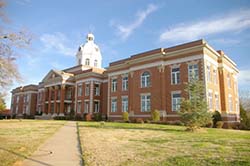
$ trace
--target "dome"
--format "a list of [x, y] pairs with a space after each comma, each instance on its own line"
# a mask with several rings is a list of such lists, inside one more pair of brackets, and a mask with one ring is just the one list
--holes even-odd
[[94, 41], [94, 35], [92, 33], [88, 33], [86, 38], [88, 42], [89, 41]]
[[102, 58], [100, 50], [98, 46], [94, 42], [94, 35], [92, 33], [88, 33], [86, 37], [86, 43], [82, 44], [79, 48], [76, 56], [77, 60], [77, 64], [80, 65], [84, 65], [93, 67], [97, 67], [101, 68]]

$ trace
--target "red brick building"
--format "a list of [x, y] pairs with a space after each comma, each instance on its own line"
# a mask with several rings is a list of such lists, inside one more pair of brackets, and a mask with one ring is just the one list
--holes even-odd
[[[226, 55], [221, 51], [215, 51], [205, 40], [200, 40], [168, 48], [161, 48], [141, 53], [119, 61], [113, 62], [105, 69], [101, 68], [101, 63], [102, 59], [100, 50], [94, 42], [94, 38], [93, 34], [88, 34], [86, 43], [80, 46], [76, 56], [77, 66], [59, 71], [51, 70], [44, 78], [35, 89], [33, 95], [29, 100], [35, 100], [36, 104], [36, 108], [29, 111], [30, 114], [40, 113], [44, 116], [64, 116], [72, 111], [79, 115], [101, 113], [103, 117], [112, 120], [121, 119], [123, 111], [128, 111], [130, 118], [138, 118], [149, 119], [151, 115], [151, 110], [160, 110], [162, 120], [167, 121], [174, 121], [179, 119], [177, 112], [180, 105], [181, 98], [185, 97], [184, 92], [185, 83], [189, 81], [191, 73], [197, 78], [204, 81], [207, 102], [208, 102], [209, 111], [213, 111], [217, 110], [221, 112], [224, 121], [229, 123], [239, 121], [239, 105], [237, 80], [238, 70], [235, 63]], [[25, 94], [23, 89], [21, 94], [17, 88], [12, 91], [12, 113], [24, 113], [21, 100], [16, 100], [17, 97], [21, 98]], [[16, 110], [18, 104], [18, 110]]]

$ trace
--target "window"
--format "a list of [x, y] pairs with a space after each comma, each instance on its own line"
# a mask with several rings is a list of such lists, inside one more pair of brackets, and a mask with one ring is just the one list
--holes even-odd
[[172, 68], [172, 72], [171, 77], [172, 75], [171, 83], [174, 84], [179, 84], [180, 82], [180, 68], [179, 67], [177, 68]]
[[71, 89], [67, 89], [66, 94], [66, 99], [69, 100], [70, 100], [72, 96]]
[[97, 67], [98, 65], [98, 61], [96, 60], [94, 60], [94, 66]]
[[111, 88], [112, 92], [116, 92], [117, 88], [117, 79], [112, 79], [112, 90]]
[[233, 110], [232, 96], [230, 94], [229, 96], [228, 102], [229, 106], [228, 105], [229, 109], [229, 112], [232, 112]]
[[85, 85], [85, 96], [89, 96], [90, 92], [90, 84], [88, 83], [86, 84]]
[[100, 102], [98, 101], [94, 101], [94, 112], [97, 113], [99, 112], [100, 108]]
[[81, 63], [81, 59], [78, 59], [78, 65], [82, 64]]
[[82, 84], [78, 84], [77, 88], [77, 92], [78, 96], [82, 96]]
[[128, 97], [127, 96], [123, 96], [122, 99], [122, 112], [128, 112]]
[[16, 99], [16, 103], [20, 102], [19, 101], [19, 96], [17, 96]]
[[199, 73], [198, 64], [190, 64], [188, 67], [188, 72], [189, 76], [188, 74], [189, 81], [193, 79], [198, 80], [199, 78]]
[[180, 92], [174, 92], [176, 93], [172, 93], [172, 111], [179, 111], [181, 102], [181, 96]]
[[208, 103], [209, 109], [213, 109], [213, 97], [212, 92], [208, 92]]
[[144, 72], [141, 76], [141, 86], [142, 88], [147, 87], [149, 87], [151, 85], [150, 78], [150, 73], [146, 71], [147, 72]]
[[211, 80], [211, 74], [210, 65], [207, 65], [207, 81], [210, 82]]
[[215, 94], [215, 107], [217, 108], [215, 108], [217, 111], [220, 110], [219, 97], [219, 95], [217, 94]]
[[77, 104], [77, 113], [81, 113], [81, 102], [78, 101]]
[[38, 93], [38, 101], [41, 102], [41, 97], [42, 93]]
[[60, 99], [60, 96], [61, 94], [59, 89], [57, 92], [57, 99]]
[[85, 65], [90, 65], [90, 60], [87, 58], [85, 61]]
[[151, 102], [150, 97], [152, 96], [148, 95], [141, 95], [141, 112], [149, 112], [151, 109]]
[[117, 99], [115, 98], [111, 100], [111, 112], [116, 112], [117, 110]]
[[100, 94], [100, 84], [95, 84], [95, 96], [99, 96]]
[[38, 113], [41, 114], [41, 106], [38, 106]]
[[128, 76], [126, 76], [122, 78], [122, 89], [123, 91], [127, 91], [128, 89]]
[[89, 103], [90, 102], [86, 101], [84, 103], [84, 113], [88, 113], [89, 111]]
[[231, 88], [231, 81], [230, 74], [228, 74], [227, 77], [227, 83], [229, 88]]
[[214, 79], [213, 77], [214, 84], [217, 84], [218, 83], [217, 74], [217, 70], [215, 69], [214, 68], [213, 73]]

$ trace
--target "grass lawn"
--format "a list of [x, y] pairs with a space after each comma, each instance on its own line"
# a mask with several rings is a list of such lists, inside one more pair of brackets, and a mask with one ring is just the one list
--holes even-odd
[[78, 122], [79, 130], [81, 138], [81, 144], [83, 151], [83, 157], [86, 165], [155, 165], [184, 166], [199, 165], [197, 166], [208, 165], [230, 165], [234, 166], [239, 165], [250, 165], [250, 131], [229, 130], [221, 129], [206, 129], [203, 131], [194, 133], [186, 132], [184, 127], [180, 126], [145, 124], [113, 123], [105, 123], [105, 125], [102, 129], [99, 122]]
[[41, 120], [0, 120], [0, 141], [1, 139], [0, 148], [0, 165], [2, 166], [19, 165], [20, 161], [25, 159], [25, 158], [33, 153], [42, 143], [65, 123], [65, 121], [55, 121], [49, 120], [51, 121]]

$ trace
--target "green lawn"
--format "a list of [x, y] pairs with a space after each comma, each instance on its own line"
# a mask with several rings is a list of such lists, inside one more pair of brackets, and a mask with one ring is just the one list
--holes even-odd
[[51, 121], [41, 120], [0, 120], [0, 138], [1, 142], [0, 147], [0, 165], [2, 166], [19, 165], [19, 161], [24, 160], [28, 156], [32, 154], [42, 143], [65, 123], [64, 121], [55, 121], [49, 120]]
[[205, 165], [230, 165], [234, 166], [239, 165], [250, 165], [250, 131], [229, 130], [221, 129], [206, 129], [200, 132], [192, 133], [185, 131], [184, 127], [180, 126], [145, 124], [112, 123], [105, 123], [105, 125], [102, 129], [99, 122], [78, 122], [81, 139], [81, 144], [83, 151], [83, 156], [86, 165], [154, 165], [185, 166], [196, 165], [200, 166]]

